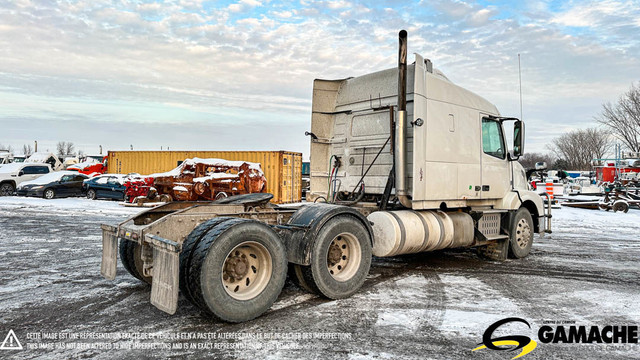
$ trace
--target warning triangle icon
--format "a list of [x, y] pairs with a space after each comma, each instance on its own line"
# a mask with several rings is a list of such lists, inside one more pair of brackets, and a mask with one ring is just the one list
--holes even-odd
[[1, 345], [0, 350], [22, 350], [23, 348], [17, 337], [12, 329], [8, 332], [8, 333]]

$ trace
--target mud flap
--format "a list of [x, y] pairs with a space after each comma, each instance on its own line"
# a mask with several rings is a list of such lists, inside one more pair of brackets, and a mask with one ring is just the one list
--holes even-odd
[[509, 239], [503, 239], [478, 248], [478, 252], [483, 256], [491, 260], [503, 261], [507, 260], [508, 256], [509, 246]]
[[116, 276], [117, 260], [117, 227], [105, 224], [101, 224], [102, 234], [102, 247], [103, 245], [101, 268], [101, 274], [107, 279], [114, 280]]
[[153, 235], [147, 235], [147, 239], [151, 242], [153, 249], [153, 274], [152, 278], [151, 303], [159, 309], [167, 313], [172, 314], [176, 312], [177, 308], [179, 284], [179, 255], [181, 244]]

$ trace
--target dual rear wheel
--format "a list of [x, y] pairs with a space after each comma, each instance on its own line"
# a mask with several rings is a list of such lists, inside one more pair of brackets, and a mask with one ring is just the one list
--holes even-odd
[[[191, 302], [207, 313], [228, 322], [240, 322], [250, 320], [267, 311], [277, 299], [285, 283], [288, 265], [286, 251], [282, 241], [271, 227], [257, 220], [225, 217], [218, 217], [200, 224], [189, 234], [183, 243], [179, 261], [179, 284], [181, 293]], [[311, 249], [311, 266], [292, 265], [293, 279], [305, 289], [332, 299], [346, 298], [357, 291], [365, 281], [371, 262], [371, 240], [366, 227], [354, 216], [342, 215], [330, 220], [321, 228]], [[142, 277], [142, 263], [140, 255], [140, 244], [122, 239], [120, 245], [120, 257], [125, 268], [136, 278], [151, 283], [151, 278]]]
[[[189, 300], [207, 313], [229, 322], [240, 322], [252, 319], [267, 311], [276, 300], [284, 285], [287, 274], [287, 261], [286, 250], [280, 238], [270, 226], [254, 220], [222, 217], [210, 220], [196, 227], [184, 242], [180, 260], [180, 290]], [[324, 225], [318, 235], [312, 249], [310, 266], [296, 266], [298, 275], [294, 275], [294, 279], [308, 290], [332, 299], [348, 297], [360, 288], [368, 273], [371, 261], [371, 242], [366, 227], [352, 216], [338, 216]]]
[[348, 297], [355, 293], [363, 284], [369, 272], [372, 257], [370, 236], [365, 226], [355, 217], [348, 215], [342, 215], [331, 219], [321, 229], [311, 251], [311, 264], [307, 266], [292, 264], [291, 274], [294, 281], [304, 289], [331, 299], [339, 299]]
[[253, 319], [268, 310], [278, 297], [285, 283], [287, 266], [286, 251], [277, 234], [267, 225], [254, 220], [235, 218], [216, 218], [202, 224], [194, 229], [184, 242], [180, 262], [180, 288], [184, 295], [193, 303], [207, 313], [229, 322], [240, 322]]

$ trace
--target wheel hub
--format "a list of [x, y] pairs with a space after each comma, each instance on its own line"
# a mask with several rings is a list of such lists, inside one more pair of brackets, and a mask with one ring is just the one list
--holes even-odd
[[271, 255], [265, 246], [259, 243], [251, 241], [247, 241], [236, 246], [227, 256], [225, 261], [222, 265], [222, 281], [227, 294], [237, 300], [247, 300], [255, 297], [267, 286], [273, 270]]
[[237, 250], [235, 254], [227, 259], [225, 263], [223, 278], [232, 282], [236, 280], [241, 280], [247, 273], [249, 268], [249, 264], [245, 254], [240, 254]]
[[335, 243], [334, 243], [330, 245], [328, 256], [328, 266], [331, 267], [335, 266], [341, 259], [343, 253], [341, 248]]
[[525, 219], [521, 219], [517, 224], [516, 229], [516, 239], [518, 244], [521, 248], [525, 248], [530, 240], [531, 235], [531, 231], [530, 227], [528, 223]]
[[347, 233], [341, 233], [333, 239], [327, 251], [327, 267], [331, 276], [338, 281], [346, 281], [353, 277], [356, 273], [361, 262], [360, 247], [357, 239], [353, 234]]

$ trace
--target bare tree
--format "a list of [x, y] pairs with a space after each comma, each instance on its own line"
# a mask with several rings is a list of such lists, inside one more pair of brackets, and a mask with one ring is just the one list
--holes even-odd
[[31, 155], [33, 153], [33, 149], [31, 145], [29, 144], [24, 144], [22, 148], [23, 152], [23, 155], [27, 157]]
[[586, 170], [591, 168], [591, 160], [595, 158], [602, 158], [610, 148], [609, 135], [607, 131], [595, 128], [579, 129], [568, 132], [552, 140], [552, 144], [549, 147], [560, 161], [556, 161], [556, 165], [560, 163], [566, 166], [565, 170]]
[[630, 151], [636, 152], [640, 151], [640, 82], [637, 86], [632, 84], [630, 90], [623, 94], [615, 104], [607, 103], [603, 105], [603, 112], [595, 119], [607, 127], [615, 137], [619, 139], [627, 146]]
[[6, 146], [2, 144], [0, 144], [0, 150], [5, 150], [9, 152], [13, 152], [13, 150], [12, 146], [8, 145]]
[[546, 153], [526, 153], [518, 159], [518, 160], [525, 169], [531, 169], [535, 168], [535, 164], [539, 162], [546, 162], [548, 166], [551, 166], [555, 160], [552, 154]]
[[605, 156], [611, 148], [611, 144], [610, 133], [609, 131], [596, 128], [589, 128], [584, 130], [585, 141], [585, 145], [588, 149], [591, 154], [592, 158], [589, 160], [596, 158], [600, 159], [605, 157]]
[[61, 141], [56, 144], [57, 154], [59, 157], [70, 156], [74, 154], [75, 147], [73, 143], [74, 142], [69, 142]]
[[56, 151], [58, 156], [61, 157], [65, 155], [66, 146], [66, 142], [62, 141], [61, 141], [56, 144]]
[[66, 144], [65, 155], [68, 156], [74, 155], [75, 147], [73, 143], [71, 142], [67, 142]]

